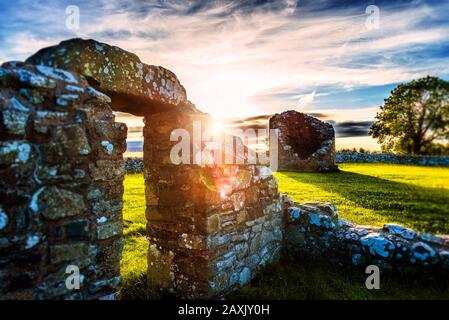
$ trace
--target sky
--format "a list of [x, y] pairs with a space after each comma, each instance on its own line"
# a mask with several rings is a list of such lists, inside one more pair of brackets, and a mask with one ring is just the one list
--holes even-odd
[[[163, 66], [175, 72], [187, 91], [188, 98], [201, 110], [210, 113], [215, 119], [238, 119], [278, 113], [287, 110], [295, 110], [313, 114], [323, 120], [333, 123], [337, 133], [337, 148], [348, 147], [378, 149], [377, 145], [367, 134], [378, 108], [398, 84], [428, 75], [439, 76], [449, 81], [449, 1], [340, 1], [318, 0], [239, 1], [173, 0], [134, 1], [130, 0], [31, 1], [27, 0], [0, 0], [0, 62], [25, 59], [39, 49], [73, 37], [91, 38], [117, 46], [137, 54], [144, 63]], [[130, 127], [139, 127], [142, 120], [120, 115], [117, 119], [127, 122]], [[79, 9], [79, 26], [73, 23], [73, 6]], [[140, 138], [138, 130], [131, 131], [129, 140]]]

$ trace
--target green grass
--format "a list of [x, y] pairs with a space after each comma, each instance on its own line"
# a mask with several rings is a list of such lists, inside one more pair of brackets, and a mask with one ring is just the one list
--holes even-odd
[[[288, 193], [296, 202], [323, 201], [332, 202], [336, 204], [342, 217], [359, 224], [369, 224], [381, 226], [385, 223], [399, 223], [417, 230], [435, 233], [449, 233], [449, 168], [439, 168], [377, 164], [340, 164], [341, 172], [328, 174], [312, 174], [285, 172], [279, 172], [275, 174], [279, 181], [280, 192]], [[445, 283], [429, 279], [416, 277], [403, 278], [399, 275], [382, 274], [380, 290], [367, 290], [364, 285], [366, 276], [362, 270], [349, 267], [339, 267], [324, 261], [302, 257], [286, 263], [271, 265], [260, 271], [251, 285], [233, 294], [230, 298], [263, 299], [443, 299], [449, 299], [449, 289]], [[148, 243], [145, 234], [145, 204], [143, 174], [128, 174], [125, 178], [124, 211], [124, 228], [125, 246], [120, 270], [124, 279], [122, 294], [124, 299], [154, 299], [159, 297], [147, 289], [146, 276]]]
[[388, 300], [399, 299], [403, 300], [420, 299], [449, 299], [449, 289], [447, 280], [441, 281], [428, 275], [413, 276], [381, 271], [379, 290], [368, 290], [364, 284], [368, 275], [362, 269], [349, 266], [344, 267], [333, 265], [326, 261], [310, 257], [298, 257], [294, 260], [282, 261], [278, 263], [271, 264], [259, 271], [256, 277], [250, 285], [232, 294], [229, 298], [234, 299], [305, 300], [315, 299], [366, 300], [381, 299]]
[[125, 176], [124, 207], [123, 212], [124, 234], [125, 243], [121, 263], [121, 273], [123, 277], [122, 294], [124, 299], [150, 299], [155, 297], [147, 288], [146, 278], [147, 262], [148, 241], [146, 237], [145, 197], [144, 192], [144, 182], [142, 174], [128, 174]]
[[339, 164], [341, 172], [324, 174], [312, 173], [278, 172], [274, 174], [279, 181], [279, 190], [291, 196], [296, 202], [318, 201], [333, 202], [337, 207], [341, 217], [358, 224], [381, 226], [386, 223], [398, 223], [419, 231], [434, 233], [449, 233], [449, 168], [380, 164]]

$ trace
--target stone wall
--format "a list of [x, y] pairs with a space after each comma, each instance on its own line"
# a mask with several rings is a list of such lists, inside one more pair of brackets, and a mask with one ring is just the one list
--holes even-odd
[[303, 253], [319, 255], [342, 264], [352, 264], [358, 266], [376, 265], [383, 269], [408, 270], [423, 270], [440, 271], [446, 275], [449, 268], [449, 236], [439, 236], [423, 233], [418, 233], [411, 229], [396, 224], [387, 224], [382, 228], [367, 226], [356, 225], [338, 217], [338, 210], [330, 203], [306, 203], [302, 204], [290, 203], [286, 218], [285, 241], [286, 251], [290, 254]]
[[335, 161], [335, 133], [332, 125], [321, 121], [311, 116], [296, 111], [290, 110], [275, 115], [271, 117], [269, 122], [270, 134], [272, 129], [277, 130], [278, 141], [279, 145], [278, 150], [278, 166], [279, 170], [306, 172], [330, 172], [338, 170]]
[[[145, 120], [144, 137], [144, 163], [147, 205], [148, 233], [150, 241], [148, 257], [148, 275], [151, 286], [168, 290], [183, 298], [200, 298], [219, 297], [239, 287], [246, 285], [254, 275], [255, 268], [277, 258], [281, 247], [282, 235], [283, 212], [277, 188], [277, 182], [267, 167], [254, 165], [219, 165], [173, 164], [169, 157], [171, 148], [179, 141], [170, 141], [170, 133], [177, 128], [184, 128], [193, 138], [192, 127], [193, 121], [200, 121], [202, 128], [207, 128], [210, 117], [201, 113], [190, 113], [175, 112], [147, 116]], [[189, 146], [192, 151], [194, 146], [193, 140]]]
[[128, 158], [124, 158], [125, 164], [125, 173], [143, 173], [144, 164], [143, 163], [143, 158], [134, 158], [126, 157]]
[[[435, 166], [449, 166], [449, 157], [445, 156], [417, 156], [405, 155], [383, 154], [368, 154], [355, 152], [347, 153], [336, 152], [336, 163], [379, 163], [402, 164], [412, 165]], [[126, 173], [138, 173], [143, 172], [143, 158], [125, 158], [125, 169]]]
[[[0, 299], [78, 299], [111, 298], [117, 292], [121, 280], [119, 266], [122, 245], [122, 219], [123, 167], [122, 154], [126, 148], [126, 125], [114, 122], [109, 98], [88, 85], [85, 79], [73, 73], [48, 67], [6, 63], [0, 69]], [[78, 267], [80, 274], [80, 289], [74, 291], [67, 289], [65, 281], [73, 270], [66, 268], [71, 265]]]
[[449, 156], [425, 156], [403, 155], [388, 154], [386, 153], [374, 154], [354, 152], [336, 152], [336, 163], [379, 163], [402, 164], [412, 165], [435, 166], [449, 166]]
[[[175, 164], [170, 158], [170, 152], [176, 141], [170, 138], [173, 129], [182, 129], [194, 139], [193, 122], [199, 120], [204, 131], [212, 126], [210, 116], [200, 112], [187, 100], [185, 91], [174, 74], [163, 68], [144, 64], [134, 55], [119, 48], [89, 40], [74, 39], [39, 51], [24, 63], [8, 63], [0, 69], [1, 128], [0, 135], [0, 169], [1, 173], [0, 210], [0, 299], [41, 299], [68, 298], [79, 299], [114, 298], [121, 281], [119, 266], [122, 247], [122, 201], [124, 166], [122, 155], [126, 148], [126, 125], [115, 123], [112, 111], [126, 111], [145, 116], [144, 140], [144, 169], [149, 245], [148, 280], [153, 287], [171, 290], [180, 297], [195, 298], [219, 297], [249, 282], [258, 266], [275, 259], [280, 251], [282, 238], [282, 209], [276, 181], [267, 167], [245, 164], [248, 153], [245, 147], [243, 156], [227, 149], [223, 153], [234, 165], [208, 165], [189, 163]], [[79, 267], [81, 288], [72, 292], [66, 285], [71, 266]], [[188, 143], [192, 158], [197, 158], [196, 147], [205, 148], [205, 143], [193, 140]]]

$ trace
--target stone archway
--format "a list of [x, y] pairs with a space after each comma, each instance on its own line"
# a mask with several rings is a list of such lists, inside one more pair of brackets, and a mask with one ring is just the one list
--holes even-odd
[[[91, 40], [73, 39], [40, 51], [26, 61], [26, 65], [10, 63], [0, 68], [3, 127], [1, 136], [0, 169], [8, 177], [2, 197], [2, 212], [9, 221], [0, 232], [5, 241], [2, 258], [13, 266], [23, 262], [23, 278], [15, 279], [14, 269], [3, 271], [0, 276], [9, 287], [19, 284], [20, 289], [9, 291], [7, 298], [77, 298], [92, 299], [111, 296], [118, 290], [120, 281], [119, 260], [122, 245], [121, 232], [121, 206], [123, 187], [124, 126], [114, 122], [112, 110], [128, 112], [145, 117], [144, 140], [144, 166], [149, 244], [148, 278], [153, 286], [172, 290], [181, 297], [199, 298], [220, 296], [249, 282], [257, 267], [277, 258], [281, 247], [282, 233], [282, 207], [276, 181], [267, 167], [252, 164], [202, 165], [193, 164], [194, 150], [205, 145], [201, 142], [189, 141], [192, 164], [175, 164], [170, 161], [170, 150], [177, 142], [170, 138], [172, 130], [182, 128], [193, 137], [195, 121], [204, 129], [209, 126], [210, 116], [199, 111], [187, 99], [185, 91], [173, 73], [163, 68], [144, 64], [134, 55], [121, 49]], [[73, 294], [65, 285], [67, 265], [78, 265], [83, 278], [82, 289]], [[15, 216], [30, 215], [34, 224], [22, 230]], [[41, 265], [39, 272], [30, 272], [34, 255]], [[22, 204], [8, 198], [24, 199]], [[39, 175], [40, 171], [45, 177], [44, 181]], [[61, 116], [66, 111], [68, 118]], [[13, 237], [22, 239], [14, 242]]]

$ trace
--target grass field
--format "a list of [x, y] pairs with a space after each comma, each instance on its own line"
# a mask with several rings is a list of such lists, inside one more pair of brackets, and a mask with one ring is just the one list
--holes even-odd
[[124, 233], [125, 242], [121, 264], [121, 271], [123, 278], [123, 292], [126, 299], [140, 299], [153, 298], [148, 292], [146, 284], [147, 255], [148, 247], [148, 242], [145, 236], [146, 232], [145, 202], [143, 174], [128, 174], [125, 178], [124, 207], [123, 211]]
[[279, 183], [279, 190], [293, 198], [296, 202], [315, 201], [333, 202], [337, 207], [341, 217], [358, 224], [381, 226], [385, 223], [398, 223], [422, 231], [434, 233], [449, 233], [449, 168], [380, 164], [339, 164], [340, 172], [324, 174], [308, 173], [279, 172], [275, 173]]
[[[328, 201], [336, 204], [342, 217], [360, 224], [381, 225], [388, 222], [396, 222], [420, 231], [436, 233], [449, 233], [449, 168], [437, 168], [395, 165], [373, 164], [340, 164], [341, 172], [328, 174], [312, 174], [285, 172], [279, 172], [275, 174], [279, 181], [280, 192], [288, 193], [297, 202], [314, 201]], [[234, 294], [229, 298], [292, 299], [397, 299], [434, 298], [449, 299], [449, 289], [446, 285], [427, 279], [403, 279], [387, 274], [382, 276], [381, 290], [368, 291], [364, 284], [366, 276], [363, 271], [330, 265], [324, 261], [319, 261], [303, 258], [284, 264], [274, 264], [260, 271], [258, 276], [250, 286]], [[143, 174], [130, 174], [125, 177], [124, 211], [124, 227], [125, 245], [121, 265], [124, 282], [122, 293], [125, 299], [147, 299], [158, 298], [147, 290], [145, 275], [147, 265], [146, 256], [148, 245], [145, 235], [145, 208]]]

